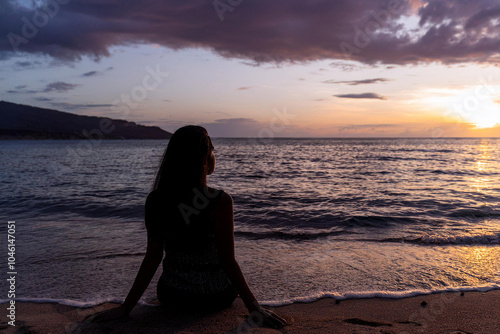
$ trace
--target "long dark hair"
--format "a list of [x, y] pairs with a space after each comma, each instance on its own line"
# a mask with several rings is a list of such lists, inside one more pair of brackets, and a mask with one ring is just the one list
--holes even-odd
[[192, 191], [193, 188], [198, 188], [206, 186], [207, 169], [206, 168], [207, 162], [210, 157], [213, 145], [206, 129], [200, 126], [189, 125], [180, 128], [174, 133], [169, 142], [165, 151], [153, 185], [152, 190], [159, 190], [171, 193], [184, 194]]

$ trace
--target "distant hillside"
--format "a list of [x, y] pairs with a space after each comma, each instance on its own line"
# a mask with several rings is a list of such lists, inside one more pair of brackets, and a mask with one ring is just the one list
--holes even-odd
[[101, 138], [108, 139], [169, 139], [172, 134], [163, 130], [158, 127], [140, 125], [133, 122], [92, 116], [82, 116], [69, 113], [0, 101], [0, 139], [71, 139], [90, 138], [97, 139]]

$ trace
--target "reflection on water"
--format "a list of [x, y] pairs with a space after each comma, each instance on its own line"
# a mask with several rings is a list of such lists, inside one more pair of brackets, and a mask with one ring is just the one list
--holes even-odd
[[[275, 282], [279, 286], [286, 286], [281, 295], [277, 294], [270, 285], [255, 285], [256, 293], [269, 301], [278, 297], [284, 299], [305, 295], [313, 295], [326, 291], [340, 296], [349, 291], [365, 292], [372, 291], [385, 291], [398, 292], [418, 290], [439, 290], [463, 287], [486, 287], [500, 284], [499, 272], [500, 264], [500, 248], [491, 246], [442, 246], [434, 247], [404, 244], [362, 244], [354, 242], [334, 242], [291, 244], [284, 246], [278, 242], [262, 240], [257, 242], [239, 241], [244, 245], [237, 254], [243, 261], [243, 268], [250, 282], [261, 281], [264, 272], [268, 282]], [[274, 267], [276, 263], [282, 264], [279, 268]]]
[[484, 246], [471, 246], [467, 247], [462, 247], [457, 249], [457, 253], [462, 256], [463, 260], [458, 262], [463, 264], [463, 275], [468, 276], [463, 279], [468, 281], [471, 276], [476, 278], [479, 284], [492, 283], [500, 283], [499, 277], [500, 261], [500, 250], [498, 247]]
[[476, 170], [479, 174], [478, 176], [472, 179], [471, 185], [477, 192], [481, 192], [491, 187], [491, 180], [488, 176], [482, 176], [491, 172], [497, 163], [492, 158], [491, 153], [492, 149], [490, 140], [486, 139], [482, 139], [476, 149], [477, 150], [476, 161]]

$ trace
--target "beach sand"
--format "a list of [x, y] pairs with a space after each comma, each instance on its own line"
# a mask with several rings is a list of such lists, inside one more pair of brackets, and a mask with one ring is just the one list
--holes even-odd
[[326, 298], [310, 303], [297, 303], [272, 309], [288, 321], [289, 325], [281, 329], [252, 328], [249, 322], [244, 322], [248, 313], [239, 297], [229, 309], [209, 315], [185, 315], [167, 310], [161, 307], [138, 305], [132, 312], [129, 319], [117, 323], [97, 324], [82, 322], [85, 317], [96, 312], [117, 306], [109, 303], [89, 308], [79, 308], [53, 303], [16, 302], [16, 327], [7, 325], [6, 310], [7, 304], [1, 304], [3, 314], [0, 325], [0, 331], [7, 333], [188, 333], [401, 333], [500, 333], [500, 290], [486, 292], [444, 293], [400, 299], [386, 299], [376, 298], [343, 300], [337, 303], [334, 299]]

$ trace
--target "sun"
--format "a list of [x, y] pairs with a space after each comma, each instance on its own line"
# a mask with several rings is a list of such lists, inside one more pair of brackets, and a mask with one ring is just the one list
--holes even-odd
[[427, 91], [428, 96], [423, 100], [431, 105], [446, 108], [445, 116], [449, 119], [463, 123], [467, 123], [472, 125], [477, 129], [491, 128], [496, 126], [500, 126], [500, 100], [498, 99], [499, 87], [480, 85], [482, 86], [471, 86], [466, 89], [459, 90], [451, 89], [435, 89]]
[[500, 125], [500, 86], [486, 85], [478, 85], [476, 86], [469, 86], [464, 89], [444, 88], [428, 88], [418, 93], [416, 101], [423, 103], [427, 106], [438, 111], [441, 110], [444, 117], [449, 121], [470, 124], [476, 129], [492, 128]]
[[476, 110], [472, 110], [468, 113], [465, 113], [464, 115], [467, 121], [472, 124], [477, 128], [491, 128], [496, 126], [500, 124], [500, 105], [492, 100], [484, 101]]

